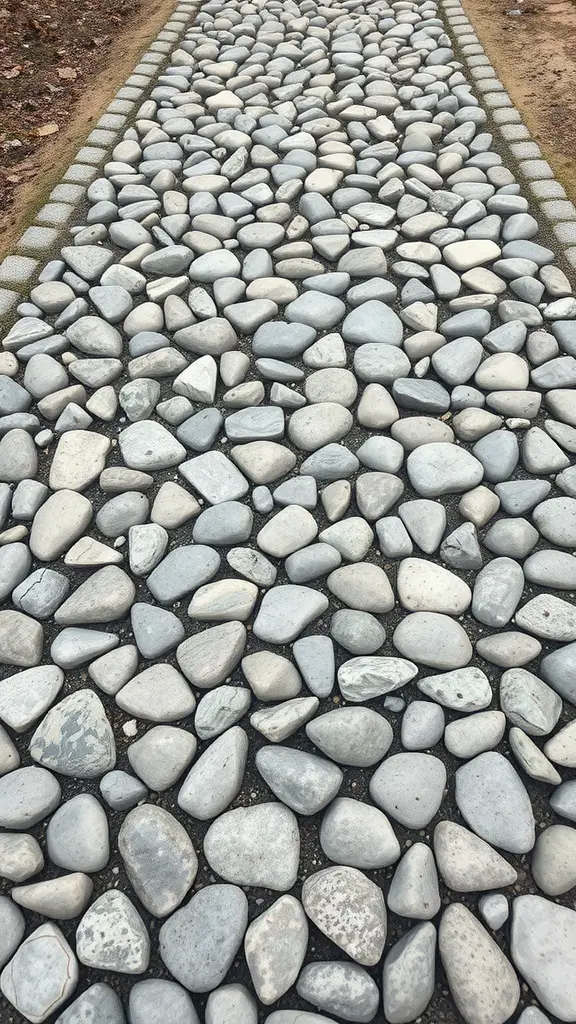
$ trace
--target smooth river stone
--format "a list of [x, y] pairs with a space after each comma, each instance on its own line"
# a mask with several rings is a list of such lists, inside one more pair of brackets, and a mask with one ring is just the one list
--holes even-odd
[[261, 640], [276, 644], [284, 644], [295, 640], [306, 627], [326, 611], [329, 603], [327, 597], [318, 591], [298, 585], [276, 586], [266, 592], [253, 625], [254, 634]]
[[466, 1024], [504, 1024], [515, 1010], [520, 997], [520, 987], [515, 971], [496, 943], [476, 918], [463, 904], [453, 903], [444, 911], [439, 928], [439, 949], [452, 996]]
[[576, 912], [572, 909], [558, 905], [537, 895], [524, 895], [515, 899], [513, 905], [511, 935], [511, 954], [515, 965], [545, 1009], [563, 1021], [576, 1021], [576, 989], [573, 982], [576, 975]]
[[406, 616], [396, 628], [393, 637], [394, 645], [401, 655], [414, 661], [437, 669], [454, 669], [467, 665], [472, 656], [472, 648], [469, 638], [460, 624], [446, 615], [430, 612], [415, 612]]
[[211, 825], [204, 839], [204, 853], [210, 866], [220, 877], [235, 884], [284, 891], [291, 889], [295, 884], [299, 863], [300, 839], [297, 821], [291, 810], [277, 802], [267, 802], [248, 807], [240, 807], [226, 812]]
[[526, 853], [533, 848], [535, 841], [535, 826], [533, 812], [529, 796], [519, 776], [509, 761], [500, 753], [489, 751], [481, 754], [456, 771], [456, 803], [465, 820], [480, 837], [497, 847], [516, 854]]
[[418, 493], [426, 498], [434, 498], [442, 495], [467, 491], [478, 485], [483, 478], [484, 470], [482, 463], [464, 449], [452, 444], [434, 443], [420, 446], [410, 453], [407, 460], [406, 467], [411, 484]]
[[307, 915], [324, 934], [355, 961], [365, 966], [373, 966], [379, 962], [383, 951], [387, 929], [387, 914], [382, 890], [359, 870], [344, 866], [332, 866], [309, 876], [302, 886], [302, 901]]

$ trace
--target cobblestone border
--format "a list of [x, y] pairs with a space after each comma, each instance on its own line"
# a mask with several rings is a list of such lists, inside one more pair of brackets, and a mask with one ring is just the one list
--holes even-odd
[[88, 186], [97, 176], [124, 131], [137, 119], [140, 107], [155, 84], [159, 67], [166, 61], [199, 9], [202, 0], [178, 0], [170, 17], [133, 69], [100, 117], [46, 202], [36, 214], [33, 224], [26, 228], [16, 244], [16, 253], [6, 256], [0, 263], [0, 321], [8, 323], [15, 315], [17, 306], [33, 284], [39, 271], [54, 250], [68, 238], [69, 226], [85, 197]]
[[[137, 101], [143, 102], [154, 85], [159, 67], [168, 57], [201, 5], [201, 0], [179, 0], [170, 18], [135, 66], [88, 136], [46, 203], [37, 213], [33, 224], [26, 229], [16, 244], [16, 252], [0, 261], [0, 320], [14, 315], [24, 293], [30, 290], [40, 266], [67, 236], [70, 223], [83, 200], [88, 186], [95, 179], [121, 134], [138, 116]], [[545, 220], [562, 255], [572, 269], [576, 270], [576, 209], [534, 140], [491, 64], [459, 0], [439, 0], [447, 28], [454, 41], [455, 54], [466, 64], [472, 84], [514, 164], [540, 214]]]
[[503, 147], [511, 156], [514, 167], [538, 211], [546, 222], [559, 254], [563, 256], [572, 270], [576, 270], [576, 207], [567, 197], [563, 186], [555, 178], [553, 169], [545, 159], [538, 145], [533, 139], [518, 110], [500, 80], [459, 0], [439, 0], [448, 33], [453, 37], [455, 54], [466, 65], [472, 85], [492, 123], [491, 127], [499, 134]]

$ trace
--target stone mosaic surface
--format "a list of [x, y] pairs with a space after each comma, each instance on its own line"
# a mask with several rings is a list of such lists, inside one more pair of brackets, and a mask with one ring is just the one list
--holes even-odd
[[433, 0], [204, 3], [89, 192], [85, 216], [22, 304], [0, 350], [0, 869], [1, 1019], [56, 1024], [316, 1024], [353, 1021], [489, 1024], [576, 1021], [576, 466], [576, 302], [572, 288], [496, 145]]

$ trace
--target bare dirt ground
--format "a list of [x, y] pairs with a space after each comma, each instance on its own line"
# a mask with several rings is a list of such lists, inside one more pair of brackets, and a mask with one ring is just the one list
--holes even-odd
[[75, 153], [146, 47], [152, 41], [175, 7], [175, 0], [0, 0], [0, 258], [12, 249], [14, 241], [32, 218], [73, 158]]
[[488, 56], [535, 140], [539, 145], [572, 201], [576, 201], [576, 0], [463, 0], [464, 10], [471, 21]]

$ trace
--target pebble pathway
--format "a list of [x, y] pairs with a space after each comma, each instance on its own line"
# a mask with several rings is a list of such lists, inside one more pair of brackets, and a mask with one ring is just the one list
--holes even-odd
[[511, 172], [505, 167], [433, 0], [230, 1], [203, 5], [98, 178], [89, 186], [85, 219], [41, 273], [0, 352], [0, 877], [0, 983], [4, 1021], [64, 1024], [321, 1024], [334, 1021], [492, 1024], [576, 1021], [576, 464], [576, 300]]

